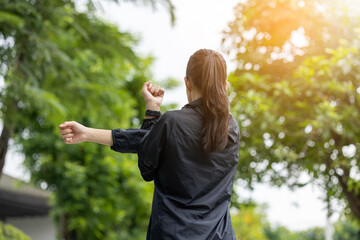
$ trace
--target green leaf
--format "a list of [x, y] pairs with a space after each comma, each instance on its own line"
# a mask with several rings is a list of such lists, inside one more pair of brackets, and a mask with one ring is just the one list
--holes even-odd
[[6, 23], [12, 25], [17, 28], [23, 28], [25, 23], [23, 18], [15, 14], [10, 12], [2, 11], [0, 9], [0, 23], [2, 24]]

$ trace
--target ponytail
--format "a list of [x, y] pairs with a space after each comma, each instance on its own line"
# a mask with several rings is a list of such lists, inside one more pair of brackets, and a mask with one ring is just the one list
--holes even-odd
[[204, 125], [202, 141], [203, 149], [207, 152], [221, 151], [227, 146], [229, 118], [230, 118], [229, 111], [229, 105], [226, 87], [226, 80], [227, 76], [226, 67], [226, 63], [222, 55], [212, 50], [202, 49], [196, 52], [190, 57], [187, 68], [187, 76], [201, 92], [204, 115]]

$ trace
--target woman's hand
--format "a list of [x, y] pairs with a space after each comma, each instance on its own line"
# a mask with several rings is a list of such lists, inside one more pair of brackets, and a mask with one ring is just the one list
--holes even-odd
[[74, 121], [68, 121], [59, 125], [60, 133], [61, 134], [65, 144], [74, 144], [82, 142], [87, 141], [88, 128], [79, 123], [78, 123]]
[[160, 110], [160, 106], [162, 102], [164, 95], [165, 90], [153, 84], [149, 81], [145, 83], [144, 84], [142, 90], [142, 94], [146, 103], [146, 109], [149, 110], [158, 111]]

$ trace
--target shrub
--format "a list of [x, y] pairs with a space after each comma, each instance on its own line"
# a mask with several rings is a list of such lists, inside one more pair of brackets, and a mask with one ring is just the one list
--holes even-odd
[[0, 222], [0, 240], [31, 240], [31, 238], [26, 235], [20, 230], [13, 226], [9, 224], [7, 224]]

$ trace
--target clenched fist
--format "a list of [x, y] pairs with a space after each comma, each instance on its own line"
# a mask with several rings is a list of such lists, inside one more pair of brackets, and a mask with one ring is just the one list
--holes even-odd
[[60, 133], [61, 134], [65, 144], [74, 144], [82, 142], [87, 141], [87, 136], [88, 128], [79, 123], [78, 123], [74, 121], [68, 121], [59, 125]]
[[160, 110], [160, 106], [162, 102], [164, 95], [165, 90], [162, 88], [153, 84], [149, 81], [145, 83], [144, 84], [142, 90], [142, 94], [146, 103], [146, 109], [149, 110], [159, 111]]

